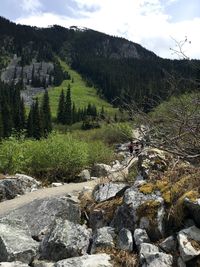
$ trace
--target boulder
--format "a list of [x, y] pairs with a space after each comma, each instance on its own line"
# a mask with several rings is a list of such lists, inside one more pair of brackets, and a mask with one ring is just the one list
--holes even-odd
[[111, 260], [110, 255], [104, 254], [97, 254], [95, 255], [85, 255], [80, 257], [76, 257], [59, 261], [55, 264], [55, 267], [111, 267], [113, 266], [110, 261]]
[[171, 253], [176, 251], [177, 245], [177, 241], [175, 237], [174, 236], [170, 236], [168, 237], [159, 244], [159, 247], [167, 253], [170, 253], [171, 251]]
[[91, 176], [89, 170], [87, 169], [83, 170], [80, 172], [80, 175], [79, 173], [77, 178], [81, 181], [86, 181], [91, 180]]
[[186, 265], [184, 261], [183, 261], [181, 257], [178, 257], [177, 264], [178, 267], [186, 267]]
[[110, 182], [112, 183], [99, 184], [96, 186], [93, 192], [93, 196], [96, 202], [101, 202], [106, 200], [110, 198], [115, 196], [117, 193], [127, 186], [126, 184], [122, 183], [114, 183]]
[[87, 252], [89, 246], [91, 234], [91, 231], [84, 226], [71, 222], [67, 220], [57, 219], [53, 224], [49, 233], [43, 240], [40, 247], [41, 254], [41, 258], [44, 259], [56, 261], [71, 257], [81, 256]]
[[137, 247], [140, 248], [140, 245], [143, 243], [150, 243], [150, 240], [145, 229], [143, 229], [137, 228], [136, 230], [135, 228], [134, 235], [134, 240]]
[[13, 262], [0, 262], [0, 267], [29, 267], [29, 265], [28, 264], [17, 261]]
[[115, 240], [116, 236], [114, 228], [110, 227], [105, 227], [97, 229], [96, 233], [93, 237], [93, 240], [91, 249], [91, 253], [93, 254], [98, 251], [98, 249], [109, 247], [109, 248], [114, 247], [115, 247], [114, 238]]
[[123, 228], [124, 229], [121, 229], [118, 235], [117, 247], [121, 250], [130, 251], [134, 250], [133, 249], [133, 237], [131, 231], [127, 229]]
[[9, 262], [16, 261], [20, 261], [24, 263], [30, 263], [37, 254], [39, 245], [35, 240], [33, 240], [29, 232], [27, 226], [22, 224], [24, 223], [21, 221], [10, 221], [6, 219], [4, 219], [0, 221], [0, 261]]
[[154, 241], [159, 239], [163, 236], [164, 232], [164, 216], [165, 214], [163, 204], [164, 202], [162, 198], [154, 194], [144, 194], [139, 191], [135, 186], [133, 186], [126, 190], [124, 195], [123, 204], [119, 207], [117, 209], [111, 224], [112, 227], [117, 228], [117, 230], [121, 230], [122, 228], [126, 228], [133, 232], [137, 228], [142, 228], [146, 230], [150, 239]]
[[143, 267], [172, 267], [173, 261], [173, 257], [170, 255], [165, 253], [159, 252], [159, 248], [154, 245], [147, 243], [143, 243], [141, 244], [140, 253], [140, 262], [142, 266]]
[[16, 196], [25, 194], [26, 193], [39, 189], [41, 185], [42, 184], [33, 178], [32, 177], [21, 174], [16, 174], [15, 176], [11, 176], [4, 179], [0, 180], [0, 202], [3, 201], [15, 198]]
[[111, 167], [110, 165], [102, 164], [95, 164], [92, 169], [92, 176], [98, 177], [102, 177], [107, 176], [109, 175], [111, 171]]
[[190, 260], [199, 255], [200, 255], [200, 229], [195, 226], [193, 226], [186, 229], [181, 230], [178, 234], [178, 238], [179, 248], [180, 254], [184, 262], [186, 262]]
[[150, 148], [148, 147], [144, 149], [143, 150], [139, 155], [138, 160], [138, 168], [144, 178], [148, 178], [149, 173], [153, 170], [163, 171], [166, 170], [169, 164], [170, 160], [169, 161], [170, 156], [169, 153], [166, 152], [155, 148]]
[[[80, 221], [81, 213], [78, 201], [77, 203], [73, 198], [69, 197], [50, 197], [52, 198], [41, 199], [37, 199], [17, 209], [6, 215], [10, 220], [22, 219], [26, 225], [27, 224], [30, 230], [31, 235], [39, 239], [42, 238], [43, 234], [47, 231], [50, 224], [57, 218], [61, 218], [66, 219], [75, 223], [79, 223]], [[5, 215], [0, 216], [5, 217]]]
[[190, 199], [186, 198], [184, 202], [185, 205], [188, 211], [190, 216], [194, 221], [196, 225], [196, 226], [200, 228], [200, 215], [199, 217], [200, 211], [200, 198], [195, 201], [191, 201]]

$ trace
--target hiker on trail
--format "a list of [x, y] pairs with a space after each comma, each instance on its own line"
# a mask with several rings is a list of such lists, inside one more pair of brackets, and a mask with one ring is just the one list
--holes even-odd
[[132, 156], [133, 153], [134, 145], [132, 140], [128, 146], [129, 151]]

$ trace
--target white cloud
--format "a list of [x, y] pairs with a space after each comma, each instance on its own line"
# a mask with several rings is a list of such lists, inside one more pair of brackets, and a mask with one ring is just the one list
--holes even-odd
[[41, 8], [42, 6], [41, 2], [38, 0], [23, 0], [21, 4], [21, 8], [25, 11], [32, 12], [34, 12]]
[[[27, 17], [18, 19], [17, 22], [25, 24], [40, 26], [47, 26], [55, 24], [59, 24], [67, 27], [74, 25], [86, 27], [90, 28], [114, 35], [122, 36], [134, 42], [140, 43], [148, 49], [153, 51], [160, 56], [165, 57], [173, 57], [171, 54], [170, 47], [173, 47], [174, 43], [171, 38], [171, 36], [177, 40], [182, 40], [186, 35], [192, 43], [186, 52], [189, 57], [200, 58], [200, 37], [198, 34], [200, 26], [200, 18], [194, 18], [191, 20], [184, 20], [184, 18], [179, 22], [172, 22], [170, 14], [166, 14], [164, 10], [164, 5], [161, 0], [123, 0], [123, 2], [119, 0], [76, 0], [77, 4], [83, 10], [79, 19], [71, 18], [50, 13], [33, 14]], [[41, 3], [38, 1], [29, 1], [28, 7], [33, 10], [37, 8]], [[95, 6], [100, 7], [93, 12], [87, 11], [84, 6], [90, 7]], [[164, 3], [167, 4], [172, 4], [179, 0], [169, 0]]]

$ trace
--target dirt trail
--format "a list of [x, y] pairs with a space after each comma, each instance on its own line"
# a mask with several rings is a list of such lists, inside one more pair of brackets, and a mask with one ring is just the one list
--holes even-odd
[[[80, 183], [71, 183], [67, 184], [57, 187], [47, 188], [43, 188], [33, 192], [28, 193], [24, 195], [18, 197], [11, 200], [8, 200], [0, 203], [0, 216], [4, 214], [6, 214], [31, 202], [36, 199], [44, 199], [50, 197], [67, 195], [65, 194], [70, 193], [77, 191], [81, 191], [84, 187], [93, 187], [101, 181], [101, 179], [96, 179], [98, 180], [94, 180]], [[121, 175], [122, 177], [122, 174], [126, 176], [128, 174], [128, 170], [133, 163], [138, 159], [136, 158], [130, 158], [130, 161], [129, 161], [127, 166], [122, 169], [122, 170], [115, 172], [107, 177], [111, 181], [115, 180]]]

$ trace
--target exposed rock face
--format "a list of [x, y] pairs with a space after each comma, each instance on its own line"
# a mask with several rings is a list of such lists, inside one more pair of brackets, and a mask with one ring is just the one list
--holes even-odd
[[150, 243], [150, 240], [145, 229], [143, 229], [137, 228], [136, 230], [135, 228], [134, 235], [134, 240], [137, 247], [140, 248], [140, 245], [143, 243]]
[[74, 223], [67, 220], [57, 219], [53, 225], [49, 233], [43, 240], [40, 247], [41, 253], [41, 257], [45, 259], [56, 261], [61, 260], [66, 258], [80, 256], [86, 253], [88, 249], [91, 235], [91, 231], [84, 226], [79, 225]]
[[0, 180], [0, 201], [3, 201], [15, 198], [16, 196], [20, 195], [39, 189], [41, 185], [41, 183], [29, 176], [21, 174], [16, 174], [15, 176], [7, 177], [6, 179]]
[[102, 227], [104, 228], [99, 228], [93, 238], [92, 248], [91, 249], [91, 253], [93, 253], [97, 252], [98, 248], [115, 247], [114, 240], [116, 236], [114, 229], [111, 227]]
[[123, 228], [125, 229], [121, 229], [120, 233], [119, 231], [117, 246], [119, 249], [127, 251], [132, 251], [133, 249], [133, 238], [132, 234], [130, 230]]
[[85, 255], [80, 257], [76, 257], [59, 261], [55, 264], [55, 267], [111, 267], [113, 266], [110, 261], [111, 259], [109, 255], [105, 254], [97, 254], [95, 255]]
[[116, 213], [110, 226], [117, 228], [119, 230], [123, 228], [126, 228], [133, 232], [137, 227], [142, 228], [146, 230], [151, 240], [155, 240], [159, 239], [163, 234], [163, 222], [164, 216], [163, 199], [153, 194], [146, 195], [142, 193], [134, 186], [125, 191], [123, 205], [118, 208]]
[[169, 237], [162, 241], [159, 245], [159, 247], [167, 253], [174, 252], [176, 250], [177, 246], [177, 240], [173, 237], [175, 236], [169, 236]]
[[113, 197], [120, 191], [127, 186], [123, 183], [117, 184], [119, 183], [107, 183], [105, 184], [100, 184], [95, 187], [93, 194], [93, 196], [96, 202], [101, 202], [106, 200], [112, 197]]
[[142, 267], [172, 267], [173, 262], [173, 258], [171, 255], [160, 252], [159, 251], [158, 247], [155, 246], [151, 244], [146, 243], [142, 243], [144, 244], [141, 244], [140, 255], [140, 261], [142, 265]]
[[92, 176], [97, 177], [103, 177], [109, 175], [111, 171], [111, 167], [110, 165], [102, 164], [95, 164], [92, 169]]
[[30, 263], [37, 254], [39, 245], [35, 240], [33, 240], [25, 225], [20, 221], [16, 221], [2, 220], [0, 223], [0, 261], [9, 262], [16, 261], [20, 261], [24, 263]]
[[11, 220], [22, 219], [28, 226], [30, 230], [32, 236], [39, 237], [47, 231], [50, 224], [57, 218], [61, 218], [66, 219], [75, 223], [79, 223], [81, 215], [79, 203], [75, 201], [69, 197], [50, 197], [52, 198], [34, 200], [34, 201], [17, 209], [6, 216]]
[[29, 267], [29, 265], [28, 264], [17, 261], [15, 262], [2, 262], [0, 263], [0, 267]]
[[180, 253], [182, 258], [184, 262], [186, 262], [190, 260], [199, 255], [200, 255], [200, 243], [199, 245], [200, 239], [200, 229], [194, 226], [181, 230], [178, 234], [178, 240]]
[[190, 215], [194, 221], [198, 228], [199, 227], [200, 229], [200, 215], [199, 217], [200, 211], [200, 199], [198, 199], [194, 202], [190, 200], [187, 198], [186, 198], [184, 203], [187, 208], [187, 211], [188, 209]]

